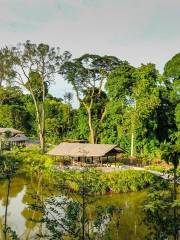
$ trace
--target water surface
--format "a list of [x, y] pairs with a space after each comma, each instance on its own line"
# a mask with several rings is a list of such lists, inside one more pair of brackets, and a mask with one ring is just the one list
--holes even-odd
[[[53, 194], [57, 194], [56, 190], [51, 191], [47, 188], [41, 189], [39, 188], [38, 183], [24, 177], [16, 177], [12, 179], [9, 200], [7, 222], [10, 227], [17, 232], [18, 235], [22, 240], [35, 239], [36, 233], [41, 234], [43, 231], [43, 227], [41, 224], [33, 222], [32, 219], [37, 220], [41, 218], [40, 214], [30, 209], [28, 206], [34, 201], [32, 196], [33, 192], [41, 191], [45, 197], [50, 196]], [[125, 240], [138, 240], [145, 239], [148, 233], [147, 228], [143, 222], [144, 216], [141, 207], [143, 202], [147, 196], [146, 192], [139, 192], [135, 193], [127, 193], [98, 196], [95, 197], [95, 204], [98, 206], [103, 206], [114, 205], [122, 209], [119, 214], [119, 226], [111, 229], [109, 235], [112, 240], [120, 239]], [[1, 186], [0, 191], [0, 225], [1, 239], [3, 239], [2, 228], [4, 221], [5, 205], [6, 201], [7, 187], [8, 184], [5, 180], [0, 182]]]

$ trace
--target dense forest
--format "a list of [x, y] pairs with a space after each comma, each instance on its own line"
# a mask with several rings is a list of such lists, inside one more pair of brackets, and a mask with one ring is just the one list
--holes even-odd
[[[23, 131], [33, 139], [40, 139], [41, 148], [45, 151], [45, 143], [51, 143], [55, 144], [66, 139], [85, 139], [92, 143], [115, 143], [126, 149], [131, 157], [154, 158], [159, 158], [161, 153], [160, 148], [162, 143], [169, 142], [174, 142], [178, 140], [180, 127], [180, 107], [179, 103], [180, 97], [180, 53], [178, 53], [167, 62], [164, 67], [163, 73], [159, 72], [153, 63], [142, 64], [138, 67], [134, 67], [127, 61], [123, 61], [113, 56], [101, 56], [93, 54], [85, 54], [79, 58], [73, 59], [70, 53], [66, 51], [61, 53], [59, 48], [52, 48], [45, 44], [35, 44], [28, 41], [26, 43], [11, 47], [5, 47], [0, 50], [0, 127], [12, 127]], [[49, 89], [54, 80], [61, 81], [60, 75], [72, 86], [74, 92], [64, 92], [64, 98], [58, 98], [53, 96], [49, 93]], [[72, 106], [72, 102], [77, 100], [80, 106], [75, 110]]]

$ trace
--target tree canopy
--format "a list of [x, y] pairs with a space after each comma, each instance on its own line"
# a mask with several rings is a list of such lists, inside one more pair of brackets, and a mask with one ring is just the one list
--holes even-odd
[[[41, 142], [41, 147], [44, 148], [46, 135], [47, 142], [53, 143], [57, 143], [67, 138], [78, 139], [85, 139], [92, 143], [111, 143], [118, 144], [125, 148], [131, 157], [154, 158], [160, 158], [161, 145], [166, 142], [171, 142], [174, 138], [179, 145], [180, 123], [180, 93], [179, 89], [180, 85], [180, 53], [178, 53], [164, 65], [164, 71], [161, 75], [153, 63], [142, 64], [138, 67], [133, 66], [126, 61], [122, 61], [114, 56], [102, 56], [95, 54], [84, 54], [78, 58], [71, 59], [71, 54], [66, 51], [61, 53], [59, 48], [55, 48], [42, 43], [35, 44], [28, 41], [23, 44], [20, 44], [13, 47], [5, 47], [0, 50], [0, 127], [14, 127], [23, 130], [31, 136], [35, 138], [39, 135]], [[54, 79], [58, 80], [59, 74], [62, 74], [66, 81], [72, 85], [73, 91], [64, 92], [64, 99], [55, 97], [49, 94], [49, 88]], [[72, 105], [76, 99], [79, 101], [79, 107], [75, 110]]]

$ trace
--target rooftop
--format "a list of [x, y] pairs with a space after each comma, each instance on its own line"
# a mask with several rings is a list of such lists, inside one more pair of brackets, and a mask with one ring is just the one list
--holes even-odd
[[13, 134], [19, 134], [24, 132], [17, 130], [13, 128], [0, 128], [0, 134], [6, 133], [7, 132], [11, 132]]
[[29, 140], [26, 136], [22, 134], [22, 135], [17, 136], [8, 138], [7, 141], [10, 142], [24, 142]]
[[111, 153], [123, 153], [126, 151], [113, 144], [98, 144], [80, 143], [68, 143], [65, 142], [61, 143], [53, 149], [47, 153], [50, 155], [55, 156], [62, 156], [81, 157], [101, 157]]

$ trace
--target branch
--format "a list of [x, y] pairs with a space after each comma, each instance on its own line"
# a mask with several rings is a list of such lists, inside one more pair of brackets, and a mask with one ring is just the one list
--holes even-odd
[[100, 123], [101, 125], [106, 115], [107, 111], [107, 107], [106, 106], [103, 112], [100, 120]]
[[20, 63], [20, 66], [23, 72], [25, 77], [29, 80], [29, 78], [26, 73], [22, 65]]

